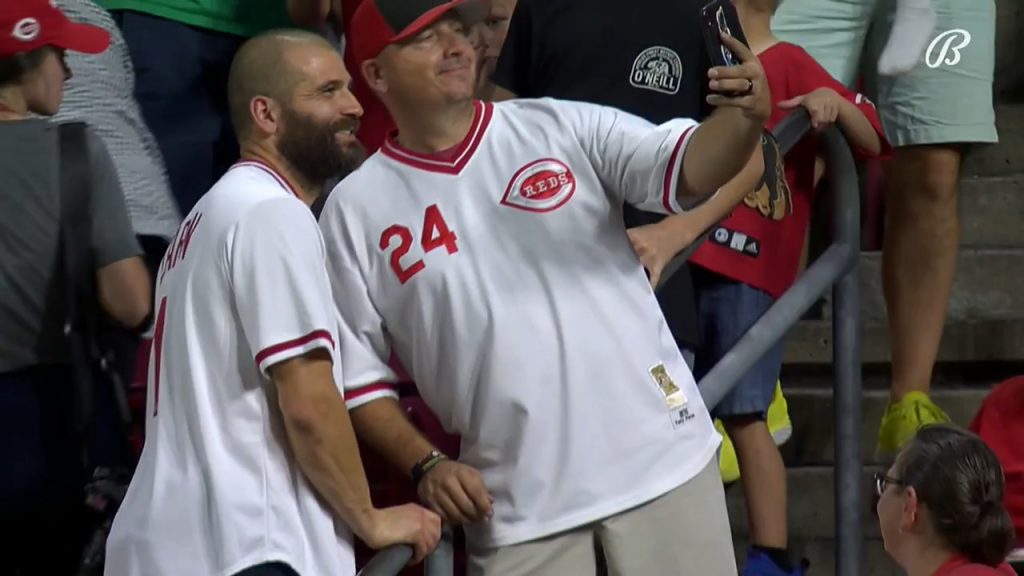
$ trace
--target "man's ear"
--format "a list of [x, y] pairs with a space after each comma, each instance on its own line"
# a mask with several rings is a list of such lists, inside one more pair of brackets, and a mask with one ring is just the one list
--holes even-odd
[[250, 100], [249, 107], [249, 112], [254, 128], [271, 135], [276, 134], [281, 130], [281, 108], [274, 100], [266, 96], [255, 96]]
[[371, 59], [365, 61], [361, 64], [360, 69], [364, 79], [369, 87], [375, 92], [383, 93], [387, 92], [388, 88], [387, 82], [382, 68], [379, 64], [377, 59]]

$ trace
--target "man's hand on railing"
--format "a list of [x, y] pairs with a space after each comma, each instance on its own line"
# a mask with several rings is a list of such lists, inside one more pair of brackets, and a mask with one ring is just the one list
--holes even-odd
[[441, 537], [441, 519], [437, 514], [416, 504], [407, 504], [388, 508], [379, 509], [374, 512], [366, 533], [358, 535], [369, 547], [378, 550], [398, 544], [409, 544], [413, 549], [412, 564], [418, 563], [435, 549]]
[[417, 486], [418, 493], [422, 502], [441, 515], [445, 522], [453, 525], [468, 524], [490, 519], [493, 513], [493, 500], [484, 484], [480, 472], [470, 466], [454, 461], [446, 460], [436, 465], [425, 474]]

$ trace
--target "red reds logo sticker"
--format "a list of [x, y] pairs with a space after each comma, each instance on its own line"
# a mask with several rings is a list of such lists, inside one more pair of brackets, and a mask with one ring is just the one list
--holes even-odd
[[511, 180], [500, 203], [508, 206], [532, 212], [549, 212], [557, 209], [570, 200], [576, 188], [576, 180], [569, 168], [561, 161], [553, 159], [542, 159], [530, 163], [519, 170]]

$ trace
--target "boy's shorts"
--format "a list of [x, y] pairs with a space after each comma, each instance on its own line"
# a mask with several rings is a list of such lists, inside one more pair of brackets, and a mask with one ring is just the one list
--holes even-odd
[[959, 143], [997, 143], [992, 85], [994, 76], [996, 7], [994, 0], [933, 0], [937, 16], [937, 24], [925, 53], [914, 69], [903, 75], [888, 77], [877, 73], [880, 54], [888, 39], [897, 0], [783, 0], [772, 21], [772, 29], [780, 39], [801, 46], [840, 82], [853, 89], [859, 77], [863, 77], [866, 95], [876, 102], [888, 138], [894, 146]]
[[[742, 283], [731, 280], [698, 266], [693, 266], [693, 277], [698, 309], [698, 322], [700, 330], [701, 344], [696, 353], [694, 375], [699, 382], [773, 304], [775, 299], [765, 292]], [[781, 368], [783, 353], [783, 343], [781, 339], [750, 369], [712, 411], [714, 417], [723, 418], [754, 415], [764, 419], [772, 399]]]

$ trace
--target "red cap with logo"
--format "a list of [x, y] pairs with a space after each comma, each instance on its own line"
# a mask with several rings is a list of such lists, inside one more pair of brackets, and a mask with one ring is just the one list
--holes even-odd
[[352, 32], [351, 47], [357, 66], [363, 62], [377, 57], [386, 46], [410, 39], [431, 26], [449, 13], [455, 13], [468, 25], [474, 24], [486, 18], [488, 11], [488, 3], [481, 0], [364, 0], [357, 8], [349, 28]]
[[110, 34], [101, 28], [89, 25], [72, 22], [57, 8], [52, 0], [0, 0], [0, 57], [7, 57], [32, 51], [45, 46], [53, 46], [67, 50], [91, 54], [103, 52], [110, 44]]

